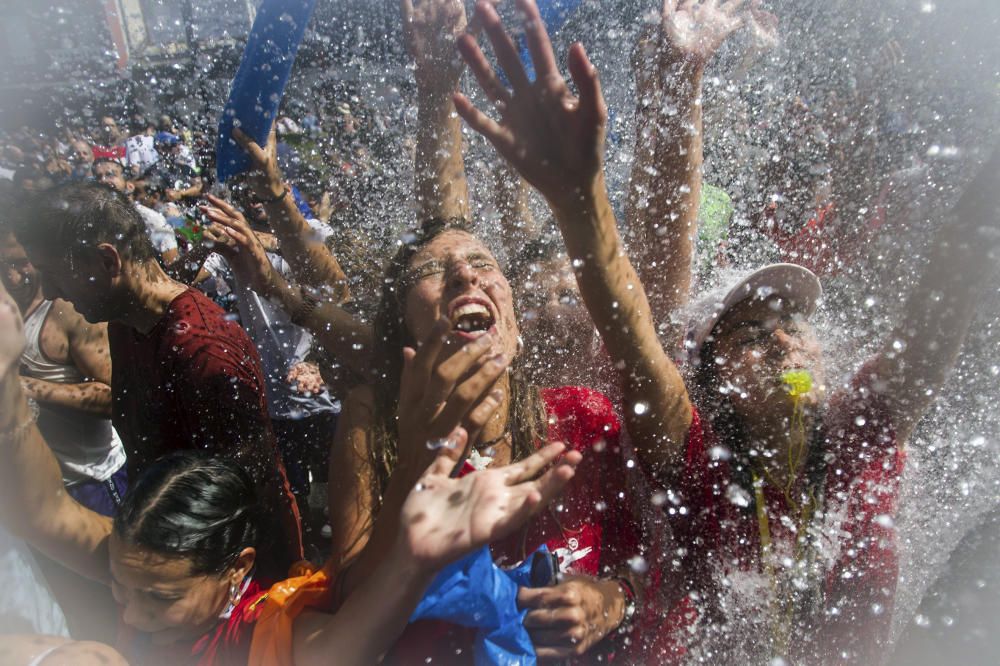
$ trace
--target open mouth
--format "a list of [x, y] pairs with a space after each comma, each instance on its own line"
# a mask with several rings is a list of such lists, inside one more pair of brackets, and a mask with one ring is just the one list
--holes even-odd
[[450, 318], [454, 331], [476, 337], [489, 331], [495, 325], [495, 318], [492, 312], [484, 303], [473, 300], [465, 300], [453, 306], [450, 314]]

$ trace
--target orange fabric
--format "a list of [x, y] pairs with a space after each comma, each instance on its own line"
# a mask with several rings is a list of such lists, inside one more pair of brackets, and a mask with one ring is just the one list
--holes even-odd
[[306, 609], [317, 608], [331, 613], [336, 579], [332, 562], [328, 562], [323, 568], [316, 570], [306, 567], [297, 567], [306, 573], [297, 577], [293, 577], [273, 585], [261, 602], [263, 606], [254, 627], [248, 666], [293, 666], [293, 628], [295, 619]]

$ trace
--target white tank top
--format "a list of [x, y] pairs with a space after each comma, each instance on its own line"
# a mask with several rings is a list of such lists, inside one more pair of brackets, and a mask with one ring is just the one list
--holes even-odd
[[[38, 428], [60, 463], [65, 483], [69, 485], [86, 480], [104, 481], [121, 468], [125, 461], [125, 454], [121, 441], [110, 420], [63, 407], [39, 403]], [[84, 382], [84, 376], [74, 365], [56, 363], [47, 358], [41, 350], [41, 333], [54, 301], [46, 300], [24, 321], [24, 328], [27, 344], [21, 358], [22, 374], [28, 377], [56, 383], [71, 384]]]

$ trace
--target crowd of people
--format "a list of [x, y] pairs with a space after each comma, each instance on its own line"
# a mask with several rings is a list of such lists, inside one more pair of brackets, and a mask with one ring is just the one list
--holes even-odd
[[[124, 133], [111, 113], [94, 129], [56, 138], [11, 135], [1, 157], [5, 204], [0, 215], [0, 526], [32, 549], [70, 625], [0, 638], [10, 663], [265, 664], [471, 663], [480, 619], [466, 623], [408, 619], [438, 571], [487, 544], [496, 568], [513, 568], [544, 547], [554, 557], [552, 576], [518, 590], [516, 602], [535, 660], [569, 663], [882, 663], [889, 655], [899, 564], [894, 526], [906, 445], [955, 362], [995, 256], [1000, 220], [1000, 152], [994, 150], [939, 229], [927, 261], [884, 345], [843, 384], [827, 377], [820, 331], [810, 322], [844, 248], [812, 199], [785, 198], [781, 215], [807, 220], [792, 233], [765, 210], [759, 224], [778, 244], [786, 261], [757, 267], [714, 292], [700, 289], [697, 275], [739, 250], [737, 236], [699, 248], [705, 218], [732, 215], [724, 192], [714, 215], [703, 193], [703, 77], [707, 63], [736, 31], [747, 28], [764, 47], [775, 42], [780, 21], [752, 0], [665, 0], [635, 45], [635, 160], [623, 211], [611, 205], [604, 164], [608, 114], [597, 70], [580, 43], [570, 46], [564, 79], [535, 1], [517, 0], [518, 30], [506, 28], [493, 1], [481, 0], [469, 21], [461, 0], [401, 0], [403, 28], [416, 86], [417, 124], [412, 146], [414, 227], [387, 248], [351, 232], [350, 220], [366, 214], [355, 188], [326, 193], [287, 140], [321, 133], [318, 115], [278, 116], [266, 143], [233, 131], [253, 168], [220, 184], [212, 180], [214, 136], [178, 126], [168, 115]], [[475, 226], [465, 163], [468, 130], [494, 146], [496, 229]], [[336, 172], [349, 175], [371, 158], [349, 104], [336, 110]], [[551, 217], [532, 215], [531, 195], [544, 199]], [[865, 243], [867, 221], [848, 242]], [[465, 71], [478, 85], [462, 93]]]

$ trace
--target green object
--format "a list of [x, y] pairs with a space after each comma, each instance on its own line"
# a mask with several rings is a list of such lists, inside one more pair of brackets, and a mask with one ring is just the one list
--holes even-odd
[[203, 228], [200, 222], [197, 221], [190, 218], [187, 218], [184, 225], [178, 229], [178, 232], [187, 239], [190, 244], [197, 244], [201, 242], [203, 238]]
[[735, 210], [731, 197], [722, 189], [703, 182], [701, 193], [698, 217], [698, 242], [703, 250], [713, 250], [727, 235], [728, 229]]
[[812, 389], [813, 383], [811, 373], [807, 370], [790, 370], [783, 373], [781, 377], [782, 381], [785, 385], [788, 392], [791, 397], [800, 397], [809, 393]]

